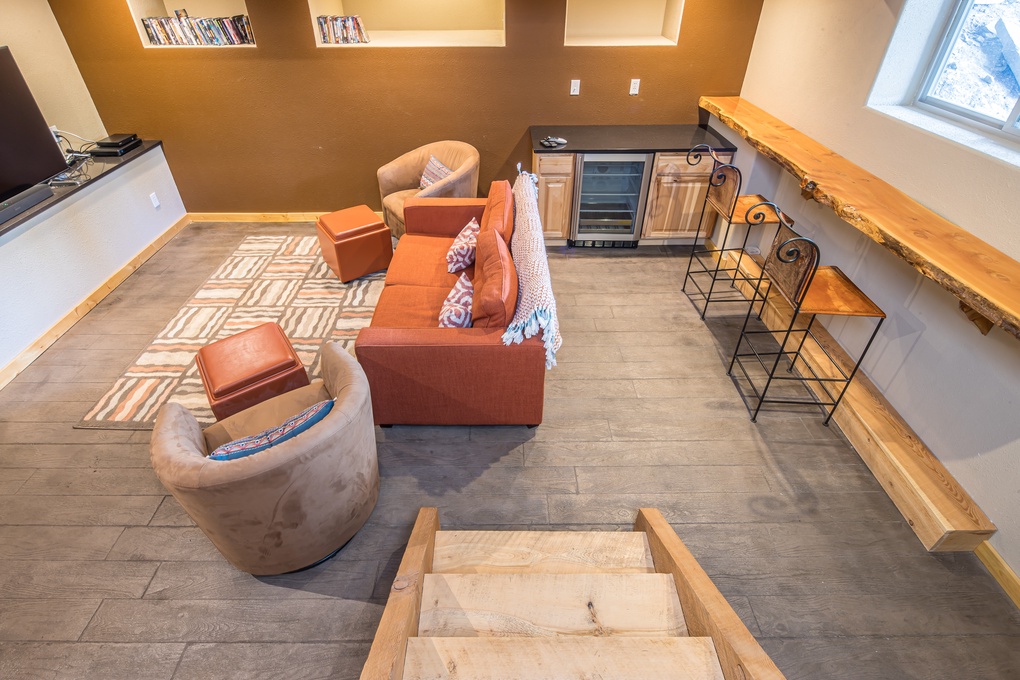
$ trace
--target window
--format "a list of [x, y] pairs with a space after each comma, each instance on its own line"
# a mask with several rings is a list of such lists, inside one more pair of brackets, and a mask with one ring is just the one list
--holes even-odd
[[1020, 111], [1020, 0], [962, 0], [928, 69], [917, 98], [919, 104], [930, 106], [1013, 135], [1020, 135]]

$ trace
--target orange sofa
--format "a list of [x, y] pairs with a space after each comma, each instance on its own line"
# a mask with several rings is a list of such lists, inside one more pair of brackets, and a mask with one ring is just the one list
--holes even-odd
[[[518, 287], [516, 270], [508, 247], [513, 229], [513, 196], [508, 181], [493, 182], [487, 199], [447, 198], [406, 200], [404, 211], [406, 233], [398, 242], [370, 325], [360, 331], [355, 344], [356, 355], [369, 380], [376, 425], [538, 425], [542, 421], [546, 356], [542, 341], [537, 337], [506, 347], [501, 339], [516, 309]], [[447, 273], [446, 254], [455, 237], [473, 216], [480, 224], [475, 264], [467, 270], [475, 288], [472, 309], [472, 328], [438, 328], [438, 318], [442, 304], [460, 275]]]

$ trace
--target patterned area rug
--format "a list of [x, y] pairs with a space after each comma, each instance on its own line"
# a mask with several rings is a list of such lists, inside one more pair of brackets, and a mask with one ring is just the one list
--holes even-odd
[[315, 236], [248, 236], [171, 320], [75, 428], [151, 430], [160, 407], [169, 401], [178, 402], [190, 410], [203, 425], [215, 422], [193, 359], [200, 347], [270, 320], [281, 325], [313, 379], [318, 378], [320, 346], [327, 340], [339, 341], [350, 351], [358, 331], [369, 323], [383, 285], [384, 271], [345, 284], [340, 282], [324, 262]]

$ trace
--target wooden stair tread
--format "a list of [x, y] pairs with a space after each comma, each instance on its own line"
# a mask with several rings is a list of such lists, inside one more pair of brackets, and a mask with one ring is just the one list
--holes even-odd
[[580, 678], [599, 678], [619, 680], [677, 679], [724, 680], [712, 638], [646, 638], [608, 638], [560, 637], [554, 638], [420, 638], [409, 638], [402, 680], [433, 680], [461, 678], [476, 680], [576, 680]]
[[667, 574], [427, 574], [424, 580], [418, 636], [455, 637], [535, 637], [565, 635], [615, 636], [687, 636], [687, 628], [673, 579]]
[[570, 532], [548, 531], [441, 531], [437, 533], [432, 568], [434, 573], [655, 573], [646, 535], [642, 532]]
[[[580, 573], [570, 574], [505, 573], [495, 574], [432, 574], [434, 552], [440, 527], [437, 508], [421, 507], [362, 672], [360, 680], [412, 680], [416, 678], [530, 679], [693, 678], [756, 680], [783, 680], [783, 676], [659, 511], [648, 507], [638, 511], [633, 530], [644, 534], [657, 572], [653, 574]], [[698, 670], [703, 648], [714, 661], [706, 673]]]

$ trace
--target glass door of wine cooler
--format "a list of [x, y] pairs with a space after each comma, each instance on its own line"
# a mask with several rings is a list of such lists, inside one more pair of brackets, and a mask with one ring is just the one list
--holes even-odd
[[592, 245], [597, 246], [630, 245], [640, 236], [652, 154], [579, 154], [575, 194], [575, 211], [571, 236], [574, 245]]

